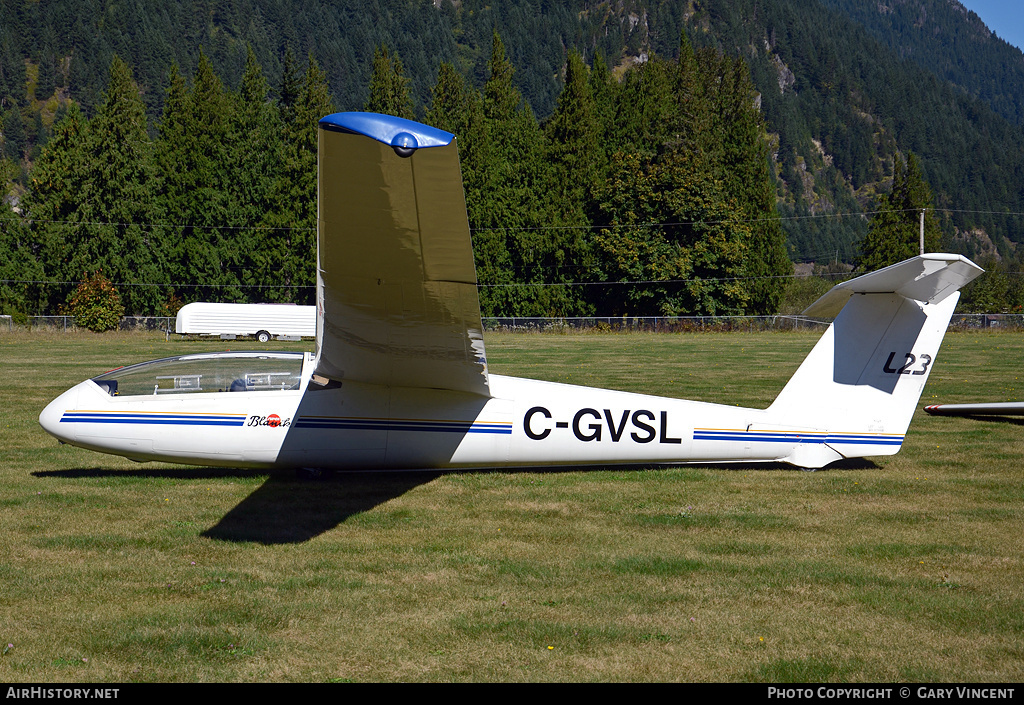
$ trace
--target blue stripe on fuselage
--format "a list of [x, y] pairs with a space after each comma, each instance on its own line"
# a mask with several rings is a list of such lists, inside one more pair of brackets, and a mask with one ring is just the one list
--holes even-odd
[[905, 437], [900, 435], [841, 433], [824, 433], [781, 431], [772, 431], [732, 429], [694, 429], [693, 440], [718, 441], [738, 441], [775, 443], [848, 444], [901, 445]]
[[117, 424], [166, 425], [242, 426], [246, 419], [246, 415], [191, 414], [169, 413], [143, 413], [121, 412], [83, 411], [66, 411], [60, 420], [61, 423], [94, 423]]
[[312, 428], [346, 430], [376, 430], [426, 432], [438, 432], [492, 434], [512, 434], [512, 423], [490, 422], [436, 421], [426, 421], [402, 419], [379, 419], [320, 417], [300, 417], [293, 425], [299, 428]]

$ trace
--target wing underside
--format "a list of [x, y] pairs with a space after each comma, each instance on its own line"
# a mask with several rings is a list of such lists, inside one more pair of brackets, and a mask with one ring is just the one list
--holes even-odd
[[411, 121], [366, 113], [339, 113], [322, 119], [319, 131], [317, 346], [316, 373], [328, 378], [393, 386], [448, 389], [490, 395], [474, 266], [457, 145], [452, 135]]

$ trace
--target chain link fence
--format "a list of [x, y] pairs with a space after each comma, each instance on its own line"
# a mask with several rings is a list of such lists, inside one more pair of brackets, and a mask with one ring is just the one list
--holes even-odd
[[[828, 325], [830, 321], [795, 315], [778, 315], [774, 316], [690, 316], [668, 317], [576, 317], [554, 318], [530, 317], [486, 317], [481, 320], [486, 331], [556, 332], [574, 330], [628, 332], [703, 332], [819, 330]], [[955, 314], [950, 321], [949, 330], [970, 330], [995, 329], [1024, 330], [1024, 314]], [[23, 323], [16, 323], [11, 315], [0, 315], [0, 332], [29, 329], [43, 329], [69, 331], [77, 330], [72, 316], [28, 316]], [[151, 331], [174, 332], [175, 317], [160, 317], [128, 316], [121, 319], [119, 329], [125, 331]]]
[[[0, 332], [6, 331], [11, 333], [15, 330], [36, 329], [55, 330], [64, 332], [78, 330], [73, 316], [26, 316], [22, 322], [15, 322], [14, 317], [7, 315], [0, 315]], [[129, 331], [136, 330], [173, 332], [176, 318], [172, 317], [142, 316], [124, 316], [120, 321], [119, 330]]]
[[[490, 331], [519, 331], [554, 332], [567, 330], [671, 332], [707, 332], [816, 330], [824, 328], [830, 323], [830, 319], [815, 319], [797, 315], [778, 315], [774, 316], [690, 316], [668, 317], [576, 317], [556, 318], [522, 317], [482, 318], [484, 329]], [[956, 314], [951, 318], [949, 330], [968, 330], [994, 328], [1007, 329], [1024, 329], [1024, 314]]]
[[549, 318], [525, 317], [482, 318], [484, 329], [490, 331], [519, 331], [552, 332], [568, 330], [580, 330], [626, 332], [712, 332], [819, 329], [828, 325], [829, 320], [818, 320], [800, 316], [781, 316], [689, 316], [667, 317], [648, 316], [636, 317], [583, 317]]
[[991, 328], [1017, 330], [1024, 329], [1024, 314], [954, 314], [949, 325], [949, 330], [962, 330]]

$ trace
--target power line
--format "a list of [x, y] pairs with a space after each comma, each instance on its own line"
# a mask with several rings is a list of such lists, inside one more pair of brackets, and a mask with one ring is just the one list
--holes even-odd
[[[853, 213], [811, 214], [799, 216], [772, 217], [725, 221], [689, 221], [582, 226], [491, 227], [471, 228], [471, 232], [481, 232], [505, 230], [521, 231], [617, 229], [665, 227], [706, 224], [765, 222], [775, 220], [799, 220], [806, 219], [862, 217], [874, 214], [919, 212], [921, 208], [876, 210]], [[699, 282], [761, 281], [769, 279], [791, 279], [804, 278], [796, 274], [753, 277], [728, 277], [651, 280], [548, 282], [477, 284], [478, 288], [485, 289], [528, 287], [622, 286], [629, 285], [660, 285]], [[152, 223], [133, 223], [94, 221], [68, 221], [37, 219], [8, 219], [0, 219], [0, 225], [10, 224], [127, 227], [133, 226], [156, 229], [192, 228], [206, 230], [309, 231], [314, 231], [313, 227], [183, 225]], [[237, 283], [225, 284], [126, 282], [113, 282], [117, 287], [149, 287], [182, 289], [195, 288], [220, 289], [314, 289], [315, 285], [249, 284]], [[1, 284], [27, 284], [53, 286], [78, 285], [83, 282], [71, 280], [0, 279]], [[955, 213], [1015, 216], [1024, 216], [1024, 212], [932, 208], [927, 210]], [[823, 277], [837, 277], [852, 276], [851, 272], [826, 272], [814, 276]], [[587, 264], [555, 265], [554, 269], [589, 269]], [[537, 263], [530, 268], [535, 271], [553, 269]], [[1011, 276], [1023, 272], [1006, 272]]]
[[[768, 216], [757, 218], [718, 220], [704, 220], [592, 225], [539, 226], [478, 226], [470, 228], [470, 232], [588, 230], [667, 227], [695, 225], [712, 225], [824, 219], [858, 218], [885, 213], [920, 212], [920, 208], [905, 209], [888, 209], [843, 213], [826, 213], [786, 216]], [[47, 225], [109, 227], [136, 227], [148, 229], [183, 229], [236, 231], [241, 230], [266, 231], [298, 231], [313, 232], [317, 228], [310, 226], [219, 225], [156, 223], [137, 223], [106, 221], [76, 221], [30, 218], [0, 218], [0, 224], [43, 224]], [[986, 215], [1024, 216], [1024, 212], [1010, 211], [955, 209], [947, 208], [926, 208], [934, 212]]]
[[308, 226], [268, 226], [246, 225], [238, 226], [218, 225], [181, 224], [123, 222], [105, 221], [76, 221], [32, 218], [25, 218], [17, 219], [8, 218], [0, 220], [0, 224], [9, 223], [59, 225], [72, 227], [79, 226], [108, 227], [137, 227], [145, 229], [185, 229], [214, 230], [299, 231], [315, 231], [316, 227]]
[[[693, 277], [680, 279], [600, 281], [584, 282], [540, 282], [477, 284], [478, 289], [530, 287], [618, 286], [683, 284], [696, 282], [705, 283], [798, 279], [810, 278], [805, 275], [794, 274], [784, 275], [769, 275], [754, 277]], [[244, 289], [316, 289], [315, 285], [232, 284], [163, 283], [111, 282], [115, 287], [196, 288], [225, 289], [235, 288]], [[65, 285], [80, 285], [81, 281], [9, 279], [0, 279], [0, 284], [31, 284], [52, 286]], [[846, 272], [823, 272], [812, 276], [816, 278], [851, 278], [857, 275], [852, 271]], [[1024, 275], [1024, 271], [1010, 271], [1002, 273], [1008, 276]]]
[[[754, 277], [693, 277], [682, 279], [575, 282], [537, 282], [485, 284], [477, 283], [478, 288], [550, 287], [589, 286], [652, 285], [659, 284], [674, 284], [694, 282], [706, 283], [740, 281], [761, 281], [771, 279], [787, 279], [806, 278], [796, 274], [787, 275], [769, 275]], [[163, 283], [126, 282], [111, 282], [116, 287], [218, 288], [225, 289], [233, 288], [250, 289], [315, 289], [316, 285], [231, 284]], [[0, 279], [0, 284], [31, 284], [55, 286], [65, 285], [78, 286], [83, 281], [56, 280]], [[850, 272], [834, 272], [817, 275], [823, 278], [834, 277], [855, 276]]]
[[[620, 285], [642, 285], [675, 284], [697, 282], [704, 283], [771, 280], [805, 278], [795, 274], [788, 275], [769, 275], [753, 277], [692, 277], [684, 279], [617, 281], [571, 282], [492, 284], [477, 284], [478, 288], [507, 288], [527, 286], [554, 287]], [[837, 272], [835, 273], [824, 273], [818, 276], [823, 277], [849, 277], [856, 276], [850, 272]]]
[[[263, 284], [204, 284], [182, 283], [150, 283], [128, 282], [111, 282], [112, 285], [119, 287], [159, 287], [182, 288], [235, 288], [258, 289], [315, 289], [316, 285], [285, 285]], [[9, 284], [75, 285], [82, 284], [82, 279], [78, 281], [5, 279], [0, 279], [0, 283]]]

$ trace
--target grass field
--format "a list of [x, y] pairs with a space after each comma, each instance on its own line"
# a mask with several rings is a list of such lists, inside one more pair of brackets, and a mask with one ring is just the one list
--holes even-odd
[[[932, 418], [918, 411], [901, 452], [894, 457], [847, 463], [813, 473], [786, 467], [695, 467], [535, 472], [346, 474], [321, 483], [298, 482], [290, 475], [135, 463], [59, 445], [38, 427], [37, 414], [48, 401], [73, 384], [120, 364], [225, 346], [172, 340], [154, 334], [0, 333], [0, 448], [0, 651], [0, 681], [1019, 681], [1024, 679], [1024, 429], [1020, 421]], [[489, 361], [494, 372], [749, 406], [767, 406], [817, 338], [811, 333], [667, 335], [488, 335]], [[1024, 335], [986, 332], [948, 334], [921, 403], [1018, 400]]]

